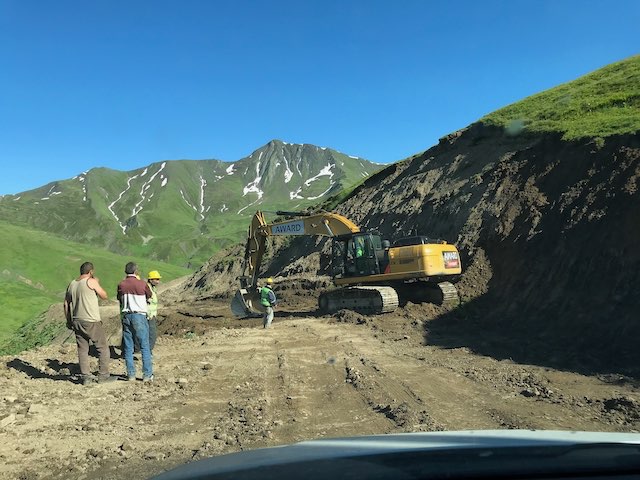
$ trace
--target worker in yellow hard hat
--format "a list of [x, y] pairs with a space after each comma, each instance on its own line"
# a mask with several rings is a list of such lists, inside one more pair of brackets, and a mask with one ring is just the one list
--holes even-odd
[[158, 305], [157, 286], [159, 285], [161, 277], [160, 273], [156, 270], [151, 270], [147, 276], [147, 281], [153, 296], [149, 299], [148, 308], [149, 338], [150, 349], [153, 350], [157, 336], [157, 317]]
[[275, 294], [273, 291], [273, 279], [270, 277], [265, 280], [265, 284], [260, 290], [261, 305], [265, 308], [265, 312], [263, 318], [263, 328], [269, 328], [271, 324], [274, 317], [274, 313], [273, 308], [277, 303], [277, 299]]

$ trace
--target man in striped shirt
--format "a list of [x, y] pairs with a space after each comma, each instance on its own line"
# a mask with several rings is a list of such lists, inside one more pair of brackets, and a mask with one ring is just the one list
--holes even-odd
[[152, 293], [147, 283], [138, 277], [138, 266], [133, 262], [128, 262], [125, 267], [126, 278], [118, 284], [117, 297], [120, 302], [123, 328], [123, 353], [125, 360], [128, 380], [136, 380], [136, 370], [133, 357], [134, 345], [134, 339], [139, 343], [142, 357], [143, 382], [151, 382], [153, 378], [153, 371], [152, 358], [149, 341], [149, 329], [147, 317], [148, 309], [148, 299], [152, 298]]

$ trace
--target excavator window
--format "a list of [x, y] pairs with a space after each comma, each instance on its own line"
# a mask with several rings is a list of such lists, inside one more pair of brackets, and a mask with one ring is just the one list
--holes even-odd
[[379, 235], [370, 233], [360, 233], [334, 239], [332, 253], [332, 272], [334, 277], [352, 277], [373, 275], [381, 273], [380, 262], [384, 252], [382, 245], [382, 241]]
[[334, 264], [334, 274], [340, 271], [343, 276], [364, 276], [380, 273], [377, 250], [382, 250], [380, 236], [368, 234], [357, 234], [334, 241], [334, 250], [333, 254]]
[[[347, 248], [347, 241], [334, 239], [332, 246], [332, 277], [342, 277], [348, 275], [348, 265], [353, 263], [353, 256], [352, 256], [349, 248]], [[352, 271], [355, 272], [355, 267]]]
[[428, 244], [435, 243], [441, 243], [441, 240], [436, 239], [432, 239], [426, 236], [409, 236], [411, 237], [406, 237], [398, 239], [399, 240], [394, 241], [393, 246], [398, 247], [414, 245]]

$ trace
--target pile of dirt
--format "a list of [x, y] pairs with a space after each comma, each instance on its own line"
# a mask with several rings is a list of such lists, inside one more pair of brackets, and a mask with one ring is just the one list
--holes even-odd
[[[640, 301], [640, 293], [635, 287], [640, 279], [639, 224], [640, 138], [633, 135], [610, 137], [603, 142], [562, 140], [558, 134], [507, 136], [502, 129], [477, 124], [442, 139], [439, 144], [426, 152], [389, 167], [368, 179], [336, 210], [362, 227], [375, 229], [391, 241], [413, 230], [455, 243], [462, 253], [464, 272], [458, 285], [463, 307], [452, 312], [425, 312], [425, 319], [433, 319], [424, 335], [427, 342], [443, 341], [445, 346], [463, 345], [486, 354], [584, 371], [619, 371], [640, 375], [640, 351], [635, 344], [640, 332], [640, 324], [634, 320]], [[282, 286], [290, 279], [328, 275], [329, 242], [323, 238], [296, 238], [288, 242], [270, 244], [270, 260], [264, 260], [264, 275], [277, 276]], [[205, 268], [186, 289], [196, 296], [208, 291], [229, 295], [236, 286], [236, 278], [241, 270], [240, 251], [233, 261], [230, 256]]]

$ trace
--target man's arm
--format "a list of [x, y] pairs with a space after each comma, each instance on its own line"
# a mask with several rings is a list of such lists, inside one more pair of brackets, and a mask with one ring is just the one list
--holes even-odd
[[108, 296], [105, 290], [101, 287], [97, 278], [89, 278], [87, 281], [87, 285], [93, 290], [94, 290], [99, 297], [104, 300], [108, 299]]
[[66, 321], [66, 324], [68, 328], [72, 328], [72, 322], [71, 301], [71, 296], [67, 289], [67, 291], [65, 295], [64, 305], [63, 303]]

